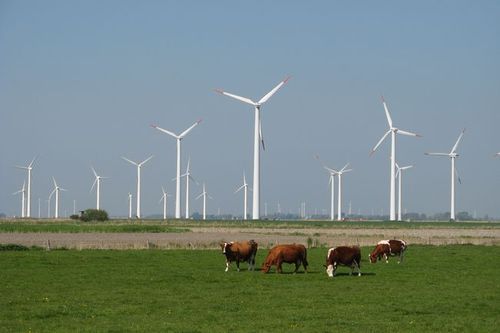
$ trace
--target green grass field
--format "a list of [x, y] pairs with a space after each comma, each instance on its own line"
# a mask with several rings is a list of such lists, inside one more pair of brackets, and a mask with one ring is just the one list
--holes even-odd
[[[284, 265], [285, 274], [236, 271], [234, 266], [228, 273], [224, 272], [224, 256], [218, 251], [172, 250], [116, 251], [0, 251], [0, 332], [318, 332], [346, 331], [355, 332], [396, 331], [407, 332], [497, 332], [500, 324], [500, 268], [498, 262], [500, 247], [462, 245], [434, 247], [433, 246], [410, 246], [404, 264], [398, 265], [394, 259], [388, 263], [368, 264], [367, 257], [371, 249], [363, 248], [362, 276], [348, 276], [348, 268], [339, 268], [337, 277], [328, 279], [322, 266], [327, 249], [309, 249], [310, 270], [308, 274], [290, 274], [292, 266]], [[257, 265], [261, 264], [267, 251], [262, 249], [258, 254]]]

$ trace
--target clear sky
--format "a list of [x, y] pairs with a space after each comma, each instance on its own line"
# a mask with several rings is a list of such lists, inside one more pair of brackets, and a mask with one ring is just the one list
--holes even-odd
[[[289, 74], [293, 78], [261, 109], [266, 150], [262, 155], [262, 210], [266, 201], [271, 214], [280, 201], [282, 210], [296, 213], [304, 200], [309, 213], [329, 208], [328, 175], [313, 157], [317, 153], [332, 167], [340, 168], [349, 161], [354, 171], [343, 176], [345, 211], [350, 200], [354, 213], [389, 212], [389, 140], [371, 158], [368, 153], [388, 128], [380, 98], [383, 93], [397, 127], [423, 134], [423, 138], [397, 137], [398, 162], [415, 166], [405, 173], [405, 208], [412, 212], [432, 213], [449, 211], [450, 159], [424, 156], [425, 151], [449, 152], [463, 127], [466, 131], [456, 164], [463, 183], [457, 186], [457, 210], [500, 217], [500, 160], [493, 157], [500, 147], [500, 2], [496, 1], [254, 1], [0, 1], [0, 211], [12, 216], [20, 212], [20, 197], [11, 195], [21, 187], [26, 174], [12, 166], [28, 164], [34, 156], [38, 156], [32, 176], [32, 216], [38, 216], [38, 197], [42, 203], [42, 216], [46, 215], [52, 175], [66, 189], [61, 198], [61, 214], [72, 212], [74, 199], [78, 209], [95, 207], [95, 193], [89, 192], [94, 179], [89, 165], [108, 178], [102, 183], [101, 204], [113, 216], [127, 214], [127, 192], [135, 192], [135, 168], [119, 156], [141, 161], [153, 153], [155, 157], [143, 167], [142, 215], [160, 213], [161, 184], [174, 194], [175, 140], [149, 127], [153, 123], [178, 133], [202, 117], [204, 121], [183, 140], [183, 168], [191, 155], [192, 172], [197, 181], [206, 183], [213, 200], [208, 201], [208, 213], [224, 212], [242, 214], [242, 194], [232, 194], [241, 184], [244, 170], [251, 184], [253, 152], [253, 108], [213, 92], [216, 87], [257, 100]], [[201, 200], [193, 201], [202, 188], [193, 186], [192, 211], [201, 211]], [[168, 212], [173, 215], [173, 197]]]

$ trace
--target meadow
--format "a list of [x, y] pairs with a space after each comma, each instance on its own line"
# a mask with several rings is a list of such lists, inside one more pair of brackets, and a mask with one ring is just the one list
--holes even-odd
[[[380, 331], [427, 332], [431, 331], [462, 332], [496, 332], [500, 324], [500, 268], [498, 262], [500, 247], [463, 245], [435, 246], [413, 245], [408, 249], [404, 264], [398, 265], [394, 258], [388, 263], [369, 264], [367, 258], [370, 248], [363, 248], [362, 276], [348, 276], [348, 268], [339, 268], [337, 277], [329, 279], [323, 268], [326, 252], [325, 248], [308, 249], [310, 268], [308, 273], [291, 274], [293, 266], [284, 265], [285, 274], [248, 272], [244, 263], [242, 272], [236, 272], [235, 267], [225, 274], [224, 256], [218, 250], [166, 250], [116, 251], [110, 250], [0, 251], [0, 296], [0, 332], [304, 332], [369, 332]], [[258, 267], [262, 262], [267, 251], [259, 250], [257, 260]]]

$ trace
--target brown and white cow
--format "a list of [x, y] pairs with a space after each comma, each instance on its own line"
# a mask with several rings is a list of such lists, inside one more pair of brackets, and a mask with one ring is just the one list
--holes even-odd
[[307, 259], [307, 251], [304, 245], [300, 244], [286, 244], [282, 245], [277, 245], [270, 249], [269, 252], [261, 269], [263, 273], [268, 273], [272, 265], [276, 265], [276, 273], [282, 273], [282, 263], [295, 264], [295, 268], [294, 273], [296, 273], [301, 264], [302, 264], [306, 273], [308, 264]]
[[404, 257], [404, 254], [407, 248], [407, 243], [403, 240], [397, 240], [394, 239], [390, 240], [383, 240], [379, 241], [369, 257], [371, 263], [375, 263], [383, 257], [388, 264], [388, 256], [394, 256], [398, 255], [398, 264], [402, 262]]
[[358, 276], [361, 276], [360, 268], [361, 256], [361, 249], [357, 246], [341, 246], [329, 249], [327, 254], [325, 268], [326, 266], [326, 272], [328, 276], [334, 278], [338, 265], [341, 265], [351, 267], [350, 275], [352, 275], [354, 268], [357, 268]]
[[245, 242], [225, 242], [220, 244], [222, 251], [226, 258], [226, 267], [225, 271], [227, 272], [232, 261], [236, 261], [237, 269], [240, 272], [240, 268], [239, 266], [240, 262], [248, 262], [248, 270], [255, 270], [255, 259], [258, 247], [258, 244], [253, 240]]

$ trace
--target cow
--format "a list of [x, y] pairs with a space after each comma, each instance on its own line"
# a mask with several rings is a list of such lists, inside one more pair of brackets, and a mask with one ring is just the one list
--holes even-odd
[[238, 273], [240, 270], [240, 262], [248, 262], [248, 270], [255, 270], [255, 259], [258, 247], [258, 244], [253, 240], [245, 242], [223, 242], [219, 244], [222, 250], [222, 254], [224, 254], [226, 258], [226, 267], [225, 272], [227, 272], [232, 261], [236, 261], [237, 269]]
[[329, 277], [334, 278], [338, 265], [341, 265], [351, 267], [350, 275], [352, 275], [354, 268], [357, 268], [358, 276], [361, 276], [360, 268], [361, 254], [361, 249], [357, 246], [341, 246], [329, 249], [327, 254], [325, 268], [326, 266], [326, 272]]
[[393, 256], [398, 255], [398, 264], [402, 262], [404, 257], [404, 254], [407, 248], [407, 243], [403, 240], [397, 240], [394, 239], [390, 240], [383, 240], [379, 241], [374, 249], [369, 256], [370, 262], [375, 263], [383, 257], [388, 264], [388, 256]]
[[270, 249], [268, 254], [263, 264], [261, 269], [263, 273], [268, 273], [272, 265], [276, 265], [276, 273], [282, 273], [282, 263], [296, 264], [295, 265], [294, 275], [297, 272], [301, 264], [302, 264], [306, 273], [308, 264], [307, 259], [307, 251], [305, 246], [301, 244], [286, 244], [282, 245], [277, 245]]

